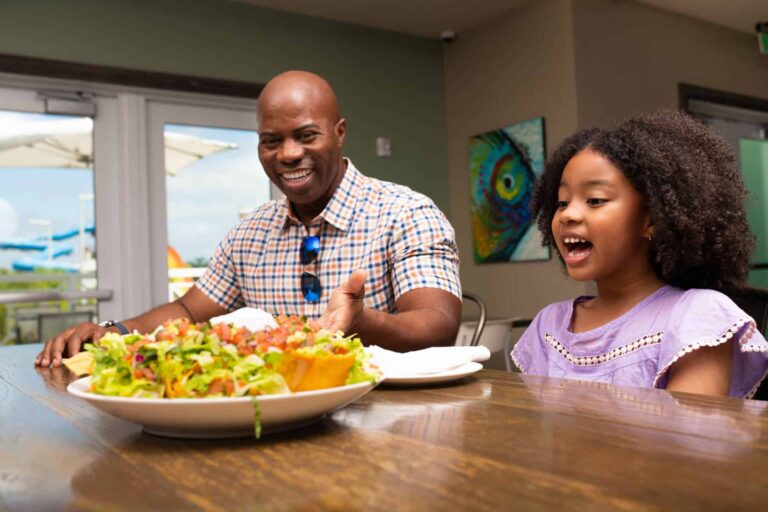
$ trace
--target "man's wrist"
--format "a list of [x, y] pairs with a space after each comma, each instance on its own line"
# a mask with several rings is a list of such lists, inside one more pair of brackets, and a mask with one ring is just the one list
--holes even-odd
[[108, 320], [100, 323], [99, 325], [106, 328], [116, 327], [121, 335], [129, 334], [130, 331], [121, 321]]

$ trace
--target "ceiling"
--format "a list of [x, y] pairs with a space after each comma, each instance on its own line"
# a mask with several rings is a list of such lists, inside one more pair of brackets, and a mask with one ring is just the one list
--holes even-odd
[[[471, 2], [467, 0], [235, 0], [241, 2], [272, 9], [302, 14], [369, 27], [383, 29], [431, 38], [439, 38], [442, 30], [450, 30], [459, 33], [479, 23], [517, 7], [530, 0], [482, 0]], [[768, 22], [768, 0], [634, 0], [650, 5], [744, 32], [754, 33], [757, 21]]]
[[644, 3], [672, 11], [746, 33], [755, 34], [755, 25], [759, 22], [768, 22], [768, 0], [635, 0]]

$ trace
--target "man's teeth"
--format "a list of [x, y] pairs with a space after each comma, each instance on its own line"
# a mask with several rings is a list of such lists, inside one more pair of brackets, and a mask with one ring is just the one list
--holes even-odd
[[567, 243], [587, 243], [587, 241], [583, 239], [579, 238], [567, 237], [568, 238], [564, 238], [564, 242]]
[[312, 173], [312, 169], [303, 169], [295, 171], [283, 173], [281, 176], [283, 179], [290, 180], [297, 180], [305, 177]]

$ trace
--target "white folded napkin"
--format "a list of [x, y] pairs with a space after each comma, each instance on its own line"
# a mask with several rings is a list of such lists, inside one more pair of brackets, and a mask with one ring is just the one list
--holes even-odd
[[377, 346], [370, 346], [365, 349], [371, 356], [372, 362], [378, 366], [386, 377], [401, 377], [441, 373], [455, 369], [471, 361], [484, 361], [490, 359], [490, 350], [484, 346], [463, 346], [435, 347], [403, 353], [387, 350]]
[[252, 332], [269, 329], [270, 328], [276, 328], [277, 324], [272, 315], [265, 311], [260, 309], [247, 307], [239, 309], [227, 314], [211, 318], [209, 322], [213, 325], [221, 323], [232, 324], [237, 327], [243, 327]]

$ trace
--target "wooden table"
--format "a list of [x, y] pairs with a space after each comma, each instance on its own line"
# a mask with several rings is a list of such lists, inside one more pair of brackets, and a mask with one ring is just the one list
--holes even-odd
[[64, 390], [74, 376], [64, 369], [34, 369], [32, 361], [40, 345], [0, 348], [0, 509], [19, 510], [359, 510], [597, 510], [768, 510], [768, 403], [704, 397], [590, 383], [530, 377], [487, 370], [453, 385], [415, 389], [379, 388], [357, 402], [306, 429], [254, 439], [216, 440], [183, 440], [146, 436], [137, 426], [104, 414]]

